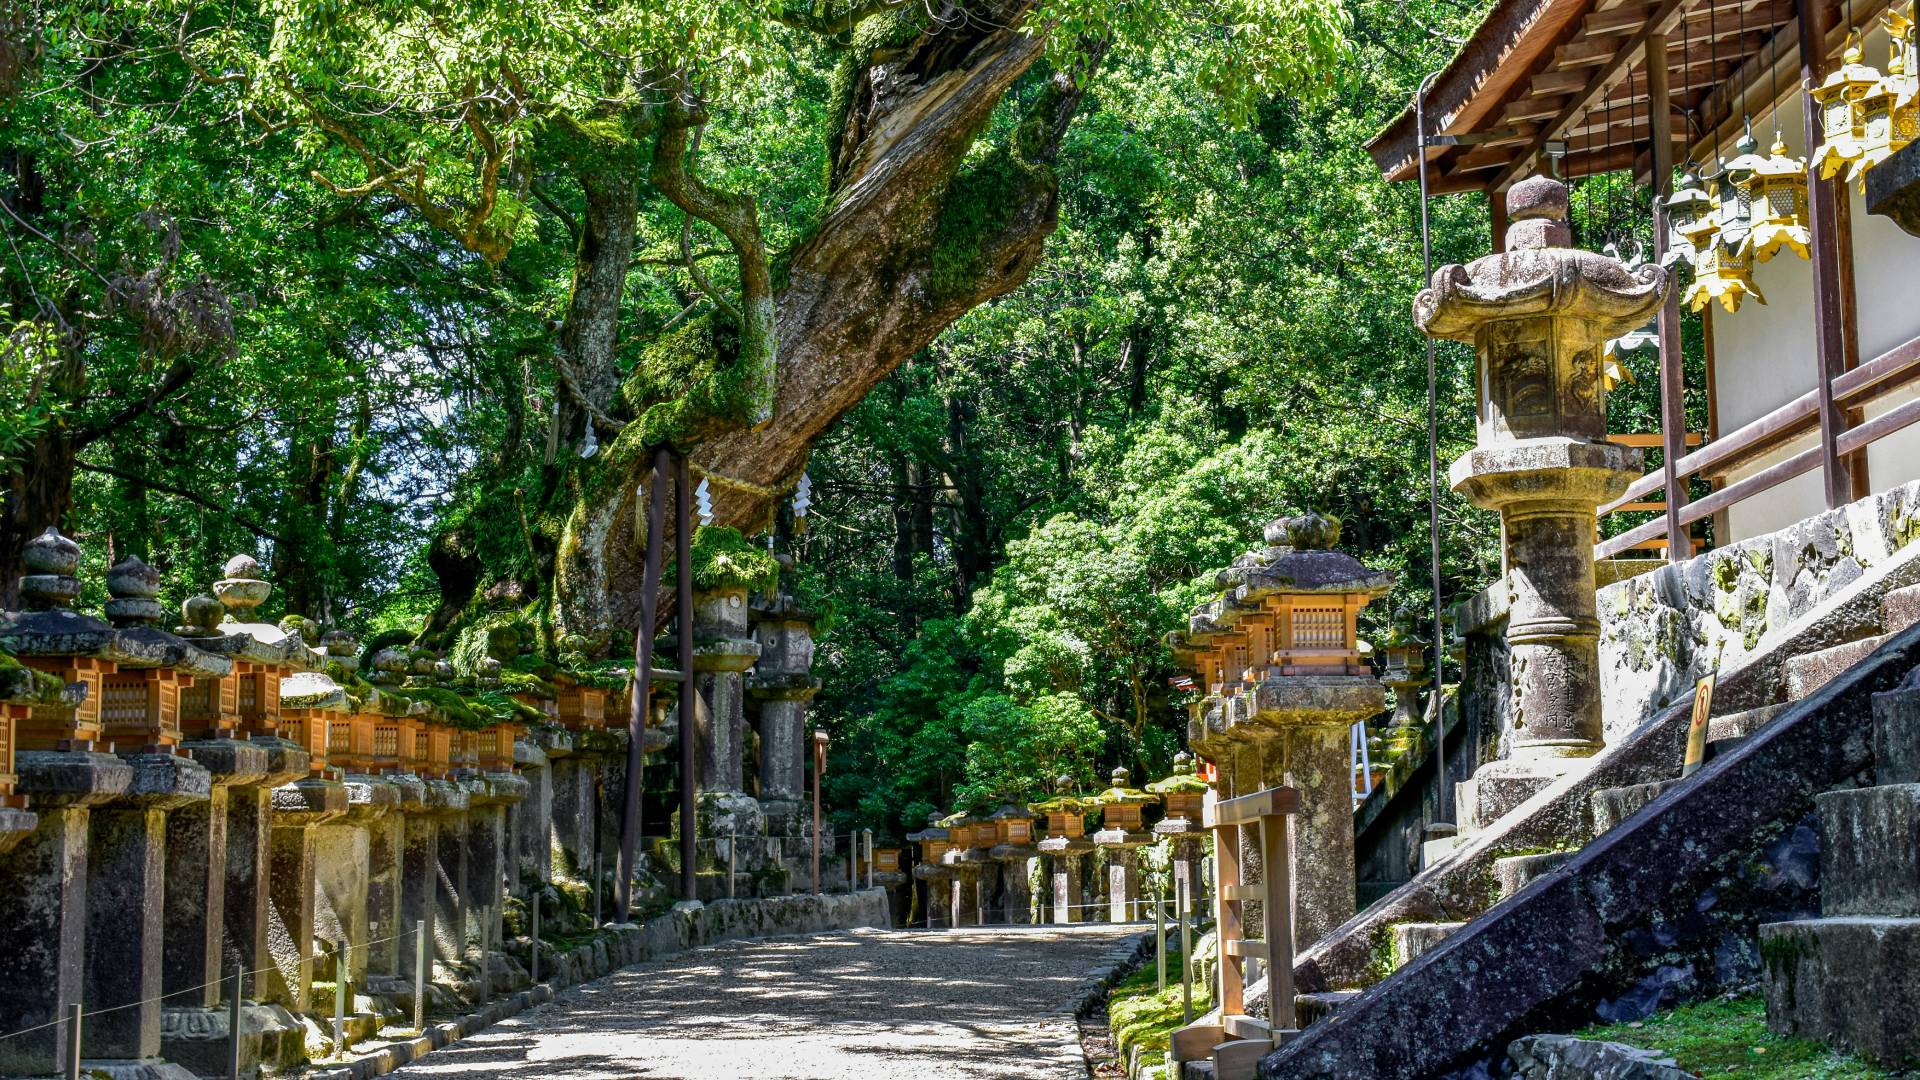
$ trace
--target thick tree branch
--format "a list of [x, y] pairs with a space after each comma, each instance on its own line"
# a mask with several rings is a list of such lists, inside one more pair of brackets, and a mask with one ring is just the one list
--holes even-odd
[[86, 462], [77, 462], [76, 467], [81, 470], [110, 476], [174, 495], [207, 509], [224, 515], [256, 535], [279, 544], [289, 544], [283, 537], [233, 508], [210, 500], [190, 490], [168, 482], [156, 480], [114, 467]]
[[832, 3], [808, 3], [805, 10], [787, 9], [780, 11], [777, 16], [783, 24], [825, 36], [844, 35], [870, 17], [902, 6], [908, 0], [860, 0], [839, 12], [818, 10], [822, 7], [832, 8]]

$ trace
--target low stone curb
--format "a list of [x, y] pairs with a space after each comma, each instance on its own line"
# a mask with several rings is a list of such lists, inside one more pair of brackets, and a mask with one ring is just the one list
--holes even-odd
[[359, 1050], [352, 1061], [311, 1066], [299, 1075], [302, 1080], [372, 1080], [530, 1008], [553, 1001], [560, 992], [632, 965], [723, 942], [869, 927], [890, 928], [885, 889], [871, 889], [852, 894], [804, 895], [745, 901], [722, 901], [707, 905], [683, 904], [643, 925], [605, 928], [601, 937], [550, 959], [555, 971], [553, 978], [489, 1003], [455, 1020], [431, 1023], [421, 1035]]
[[1673, 1058], [1656, 1052], [1611, 1042], [1581, 1039], [1566, 1035], [1536, 1035], [1519, 1039], [1510, 1044], [1509, 1053], [1522, 1080], [1691, 1080], [1693, 1074], [1677, 1067]]

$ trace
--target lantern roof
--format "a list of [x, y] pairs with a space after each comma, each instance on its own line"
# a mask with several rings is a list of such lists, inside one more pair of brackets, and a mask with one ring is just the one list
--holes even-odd
[[1025, 806], [1007, 802], [986, 818], [991, 821], [1012, 820], [1031, 820], [1035, 815]]
[[70, 605], [81, 589], [76, 574], [82, 552], [77, 544], [50, 528], [24, 546], [20, 595], [26, 610], [5, 616], [0, 623], [0, 648], [17, 657], [85, 656], [109, 660], [124, 668], [174, 668], [191, 675], [222, 676], [231, 672], [231, 662], [150, 624], [159, 620], [162, 611], [152, 599], [159, 589], [159, 575], [137, 559], [130, 559], [109, 570], [109, 623], [73, 610]]
[[1177, 793], [1196, 792], [1203, 793], [1210, 789], [1210, 784], [1191, 773], [1176, 773], [1146, 785], [1146, 791], [1159, 795], [1165, 795]]
[[911, 842], [922, 843], [930, 841], [945, 841], [949, 839], [949, 833], [947, 829], [931, 825], [927, 828], [906, 834], [906, 840]]
[[280, 700], [282, 709], [317, 709], [329, 711], [352, 711], [348, 692], [323, 671], [296, 671], [280, 679]]

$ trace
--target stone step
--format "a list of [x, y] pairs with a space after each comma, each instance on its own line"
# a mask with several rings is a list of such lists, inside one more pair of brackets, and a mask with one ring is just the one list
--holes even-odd
[[1394, 939], [1394, 959], [1396, 968], [1405, 967], [1441, 943], [1451, 934], [1466, 923], [1460, 922], [1410, 923], [1397, 924], [1393, 927]]
[[1463, 840], [1452, 823], [1437, 822], [1426, 825], [1422, 833], [1420, 869], [1424, 869], [1443, 858]]
[[1821, 853], [1822, 914], [1829, 916], [1920, 917], [1920, 784], [1897, 784], [1827, 792], [1815, 797], [1824, 841]]
[[1500, 898], [1505, 899], [1516, 894], [1533, 881], [1545, 875], [1566, 862], [1571, 856], [1572, 852], [1558, 851], [1505, 857], [1495, 861], [1495, 876], [1500, 888]]
[[1709, 742], [1727, 739], [1740, 738], [1751, 735], [1788, 709], [1792, 703], [1778, 703], [1711, 718], [1709, 722], [1708, 736]]
[[1895, 1064], [1920, 1056], [1920, 918], [1849, 916], [1764, 924], [1760, 928], [1760, 948], [1765, 966], [1763, 979], [1769, 1027], [1781, 1034], [1846, 1045], [1870, 1060]]
[[1789, 658], [1786, 665], [1787, 698], [1791, 702], [1796, 702], [1809, 696], [1844, 671], [1870, 656], [1885, 641], [1885, 636], [1873, 636], [1825, 649]]
[[1609, 831], [1629, 818], [1680, 781], [1675, 779], [1598, 790], [1591, 793], [1590, 803], [1596, 837]]
[[1873, 756], [1876, 781], [1881, 784], [1920, 783], [1920, 674], [1910, 673], [1896, 690], [1876, 695], [1872, 706], [1874, 717]]
[[1881, 602], [1882, 629], [1887, 635], [1895, 634], [1920, 622], [1920, 584], [1889, 591], [1883, 596]]
[[1364, 991], [1355, 989], [1295, 994], [1296, 1025], [1302, 1029], [1337, 1012], [1340, 1007], [1360, 996]]
[[1729, 738], [1711, 739], [1706, 744], [1703, 762], [1711, 762], [1722, 756], [1730, 753], [1749, 740], [1752, 736], [1742, 736]]

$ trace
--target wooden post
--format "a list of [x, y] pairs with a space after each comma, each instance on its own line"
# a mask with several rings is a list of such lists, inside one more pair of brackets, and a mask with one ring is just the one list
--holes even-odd
[[[679, 803], [682, 821], [680, 849], [682, 892], [685, 899], [697, 899], [696, 875], [697, 813], [695, 793], [696, 753], [694, 715], [697, 710], [694, 676], [693, 577], [690, 550], [693, 527], [689, 461], [683, 454], [675, 457], [675, 495], [677, 580], [679, 693], [680, 715], [679, 761], [682, 780]], [[656, 467], [656, 475], [664, 480], [664, 468]]]
[[1288, 824], [1284, 814], [1262, 815], [1252, 826], [1258, 830], [1263, 868], [1263, 908], [1265, 955], [1268, 977], [1268, 1013], [1270, 1027], [1275, 1038], [1296, 1028], [1294, 979], [1292, 969], [1294, 958]]
[[1491, 249], [1495, 254], [1506, 251], [1506, 236], [1509, 223], [1507, 213], [1505, 191], [1489, 189], [1486, 193], [1489, 208]]
[[1214, 903], [1218, 930], [1218, 976], [1220, 987], [1218, 998], [1222, 1017], [1244, 1013], [1243, 985], [1244, 981], [1244, 963], [1236, 947], [1243, 937], [1239, 904], [1230, 898], [1237, 898], [1241, 885], [1241, 867], [1237, 829], [1228, 828], [1215, 831], [1216, 882]]
[[[1690, 536], [1680, 520], [1680, 512], [1688, 500], [1687, 479], [1677, 471], [1676, 464], [1686, 453], [1687, 424], [1684, 403], [1684, 373], [1678, 289], [1671, 287], [1657, 317], [1660, 359], [1659, 375], [1662, 424], [1663, 482], [1666, 491], [1665, 516], [1669, 562], [1679, 562], [1692, 557]], [[1666, 256], [1669, 240], [1663, 205], [1670, 192], [1673, 164], [1667, 40], [1665, 34], [1649, 34], [1644, 51], [1649, 99], [1652, 188], [1656, 209], [1654, 230], [1656, 259]]]
[[[1832, 379], [1844, 372], [1845, 357], [1839, 275], [1834, 181], [1809, 176], [1809, 225], [1816, 363], [1816, 391], [1820, 429], [1819, 446], [1828, 508], [1839, 508], [1851, 499], [1852, 483], [1847, 462], [1837, 453], [1837, 441], [1845, 426], [1845, 418], [1834, 399]], [[1820, 0], [1796, 0], [1803, 88], [1818, 86], [1825, 74], [1826, 18]], [[1805, 147], [1810, 160], [1823, 139], [1820, 112], [1809, 98], [1803, 98]]]
[[[615, 882], [615, 921], [623, 924], [629, 922], [631, 882], [640, 828], [641, 776], [644, 763], [644, 730], [651, 679], [654, 631], [661, 571], [667, 473], [670, 451], [663, 447], [655, 452], [651, 474], [647, 543], [644, 563], [641, 608], [636, 634], [634, 671], [629, 720], [630, 735], [620, 849]], [[688, 745], [691, 726], [690, 710], [682, 709], [682, 746]], [[682, 787], [690, 793], [694, 775], [683, 767], [687, 755], [683, 752]], [[683, 815], [682, 836], [689, 834], [693, 823], [690, 815]], [[683, 886], [690, 885], [691, 862], [683, 865]], [[684, 898], [695, 898], [689, 887]]]

